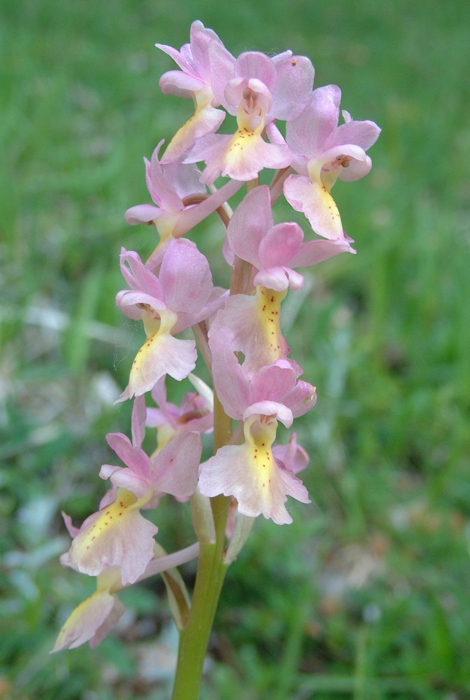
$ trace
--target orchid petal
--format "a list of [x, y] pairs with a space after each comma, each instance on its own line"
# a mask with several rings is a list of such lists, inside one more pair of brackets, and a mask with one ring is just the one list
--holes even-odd
[[199, 434], [194, 432], [185, 432], [176, 436], [165, 446], [161, 449], [153, 459], [153, 481], [158, 490], [172, 495], [181, 500], [185, 500], [191, 496], [196, 489], [198, 478], [198, 470], [200, 458], [202, 451], [202, 444]]
[[313, 230], [318, 234], [330, 239], [336, 239], [344, 237], [340, 215], [337, 206], [325, 185], [313, 182], [305, 176], [289, 175], [284, 184], [284, 193], [287, 200], [295, 210], [303, 212], [310, 222]]
[[288, 428], [292, 425], [293, 419], [292, 411], [287, 406], [275, 401], [263, 400], [254, 403], [245, 410], [242, 418], [245, 423], [252, 423], [248, 419], [258, 416], [266, 416], [270, 419], [275, 418], [283, 423]]
[[73, 611], [64, 624], [59, 634], [52, 652], [75, 648], [88, 641], [92, 647], [96, 646], [117, 623], [125, 611], [125, 607], [118, 598], [107, 590], [98, 590], [84, 601]]
[[252, 189], [244, 198], [233, 214], [227, 230], [227, 239], [231, 249], [235, 255], [259, 268], [261, 267], [259, 251], [266, 233], [273, 225], [269, 186], [263, 185]]
[[263, 367], [252, 377], [252, 403], [264, 400], [276, 401], [284, 403], [283, 399], [285, 395], [294, 389], [297, 378], [301, 371], [293, 362], [287, 359], [278, 360], [278, 361], [271, 365]]
[[[213, 355], [213, 377], [218, 396], [228, 416], [240, 420], [246, 407], [251, 403], [251, 392], [248, 376], [239, 363], [234, 351], [233, 345], [234, 335], [230, 329], [222, 325], [216, 329], [213, 324], [210, 334], [210, 345]], [[234, 299], [238, 297], [230, 297]]]
[[314, 157], [323, 151], [325, 141], [337, 125], [341, 92], [337, 86], [333, 85], [318, 88], [312, 92], [310, 101], [301, 113], [295, 120], [287, 122], [286, 129], [286, 138], [287, 142], [294, 153], [301, 154], [310, 158]]
[[356, 252], [351, 246], [349, 242], [346, 238], [340, 238], [331, 240], [317, 239], [308, 241], [303, 244], [301, 248], [291, 261], [291, 265], [295, 267], [309, 266], [317, 263], [344, 252], [356, 253]]
[[141, 516], [139, 509], [145, 503], [145, 499], [139, 499], [131, 492], [119, 488], [114, 502], [86, 519], [73, 541], [65, 561], [69, 565], [79, 571], [95, 577], [108, 566], [119, 566], [121, 571], [121, 583], [126, 585], [137, 580], [153, 556], [153, 537], [159, 529], [155, 525]]
[[195, 367], [197, 356], [194, 340], [176, 339], [167, 332], [158, 332], [153, 336], [148, 338], [137, 354], [131, 369], [128, 385], [117, 401], [118, 402], [133, 396], [138, 396], [152, 389], [155, 384], [163, 375], [168, 374], [178, 380], [184, 379]]
[[280, 60], [276, 64], [276, 84], [273, 96], [273, 102], [270, 111], [270, 115], [274, 118], [282, 120], [292, 120], [296, 118], [302, 110], [308, 100], [312, 90], [315, 72], [310, 60], [306, 57], [302, 56], [293, 56], [289, 55]]
[[288, 222], [275, 225], [269, 230], [261, 241], [259, 247], [259, 257], [263, 267], [271, 267], [283, 265], [290, 265], [292, 259], [296, 253], [300, 250], [304, 235], [302, 230], [298, 224], [293, 222]]
[[267, 55], [257, 51], [249, 51], [241, 54], [237, 59], [235, 65], [235, 75], [239, 77], [250, 79], [256, 79], [263, 83], [270, 91], [274, 88], [276, 77], [276, 70], [272, 61]]
[[158, 157], [158, 154], [163, 141], [161, 141], [154, 150], [151, 159], [150, 164], [146, 161], [146, 176], [148, 188], [153, 200], [162, 207], [165, 212], [174, 213], [178, 212], [184, 207], [181, 199], [177, 193], [168, 181]]
[[206, 257], [198, 251], [197, 246], [190, 240], [181, 238], [170, 243], [167, 249], [161, 265], [159, 280], [165, 292], [165, 302], [169, 308], [175, 311], [183, 310], [187, 313], [195, 313], [199, 312], [208, 299], [213, 289], [211, 271]]
[[210, 68], [210, 80], [213, 93], [218, 104], [222, 104], [226, 109], [230, 106], [225, 102], [225, 88], [230, 79], [234, 78], [234, 69], [236, 60], [228, 50], [224, 47], [222, 43], [212, 42], [209, 47], [208, 51]]
[[204, 136], [215, 132], [220, 126], [225, 118], [225, 112], [219, 109], [214, 108], [210, 104], [206, 103], [200, 105], [196, 110], [194, 115], [176, 132], [169, 144], [162, 158], [162, 164], [169, 164], [181, 157], [190, 150], [194, 143]]
[[258, 272], [253, 279], [253, 285], [260, 286], [279, 292], [286, 291], [290, 286], [292, 289], [291, 281], [289, 272], [293, 275], [293, 280], [294, 288], [300, 289], [303, 285], [303, 276], [286, 267], [282, 267], [265, 268]]
[[169, 164], [164, 169], [165, 179], [174, 192], [176, 192], [182, 201], [184, 198], [198, 194], [207, 194], [207, 189], [200, 181], [200, 173], [196, 166], [182, 163], [179, 159]]
[[354, 144], [360, 147], [365, 151], [369, 149], [377, 140], [380, 134], [381, 130], [374, 122], [368, 120], [360, 121], [351, 120], [346, 123], [339, 126], [333, 131], [325, 141], [324, 146], [325, 150], [341, 145]]
[[149, 315], [154, 316], [156, 320], [160, 312], [166, 311], [166, 305], [158, 299], [142, 292], [126, 290], [121, 290], [116, 296], [116, 304], [126, 316], [135, 320], [141, 320], [143, 313], [143, 307], [147, 307], [151, 310]]
[[190, 45], [192, 57], [195, 65], [198, 69], [200, 75], [208, 82], [210, 81], [210, 65], [208, 53], [209, 48], [213, 42], [223, 47], [223, 44], [216, 32], [209, 28], [205, 27], [200, 20], [196, 20], [191, 24], [190, 33]]
[[132, 445], [128, 437], [121, 433], [108, 433], [106, 438], [109, 445], [124, 463], [138, 474], [147, 477], [150, 475], [150, 461], [146, 453], [139, 447]]
[[205, 88], [205, 84], [203, 80], [190, 74], [176, 70], [172, 70], [164, 73], [159, 80], [159, 84], [161, 89], [164, 94], [173, 94], [179, 97], [190, 98], [192, 93]]
[[171, 57], [184, 72], [190, 75], [195, 75], [193, 67], [189, 61], [185, 58], [182, 52], [168, 45], [157, 43], [156, 42], [155, 46]]
[[152, 295], [158, 299], [163, 299], [163, 290], [158, 279], [142, 262], [139, 255], [133, 251], [128, 251], [124, 248], [121, 248], [120, 261], [121, 272], [132, 290], [142, 290], [147, 293]]
[[136, 225], [140, 223], [151, 223], [163, 213], [161, 209], [149, 204], [142, 204], [131, 207], [125, 211], [125, 218], [126, 222], [131, 225]]
[[139, 499], [145, 497], [149, 490], [149, 478], [141, 476], [130, 468], [123, 468], [105, 464], [101, 466], [99, 474], [100, 478], [104, 479], [110, 479], [114, 487], [126, 489], [136, 495]]

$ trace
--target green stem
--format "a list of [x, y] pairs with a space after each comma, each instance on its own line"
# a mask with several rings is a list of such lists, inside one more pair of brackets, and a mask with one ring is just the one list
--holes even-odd
[[172, 696], [172, 700], [198, 700], [204, 660], [219, 596], [223, 581], [225, 569], [221, 562], [222, 547], [217, 542], [213, 544], [201, 544], [198, 571], [188, 623], [185, 628], [180, 634], [180, 641], [177, 668]]
[[[177, 666], [172, 696], [172, 700], [198, 700], [204, 661], [214, 618], [225, 574], [228, 567], [223, 561], [225, 546], [225, 531], [229, 505], [231, 499], [221, 495], [210, 499], [216, 536], [216, 542], [201, 541], [198, 568], [189, 617], [186, 626], [180, 633], [180, 639]], [[232, 436], [232, 419], [226, 414], [214, 390], [214, 455], [222, 447], [228, 444]], [[230, 285], [231, 294], [244, 293], [251, 274], [251, 265], [237, 258], [232, 271]], [[253, 187], [259, 184], [255, 181], [249, 184]]]
[[[216, 537], [215, 543], [201, 542], [197, 576], [188, 621], [180, 636], [177, 666], [172, 696], [172, 700], [198, 700], [204, 661], [217, 605], [227, 567], [223, 563], [222, 559], [225, 545], [225, 527], [230, 499], [221, 495], [211, 499]], [[214, 451], [227, 443], [231, 435], [231, 419], [225, 414], [217, 396], [214, 396]]]

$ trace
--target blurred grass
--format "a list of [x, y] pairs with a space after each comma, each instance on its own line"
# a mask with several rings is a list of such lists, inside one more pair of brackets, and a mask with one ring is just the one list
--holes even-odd
[[[363, 181], [334, 187], [346, 230], [356, 241], [358, 255], [325, 262], [311, 272], [305, 293], [285, 302], [290, 314], [292, 354], [318, 389], [319, 403], [297, 428], [312, 458], [304, 477], [315, 504], [289, 504], [295, 523], [283, 529], [261, 520], [227, 580], [211, 645], [211, 662], [203, 700], [259, 699], [466, 700], [470, 697], [470, 623], [468, 542], [470, 505], [469, 453], [470, 339], [470, 139], [469, 112], [470, 6], [464, 0], [407, 2], [271, 0], [270, 4], [117, 0], [108, 1], [2, 0], [0, 7], [1, 148], [0, 187], [0, 330], [1, 588], [0, 697], [14, 699], [111, 700], [128, 697], [167, 698], [175, 643], [160, 581], [126, 593], [129, 610], [123, 627], [94, 651], [85, 648], [49, 657], [55, 635], [71, 609], [89, 594], [91, 582], [57, 564], [68, 542], [57, 512], [63, 508], [79, 522], [93, 510], [104, 489], [97, 476], [99, 465], [111, 459], [103, 435], [110, 430], [129, 431], [129, 407], [111, 405], [123, 385], [141, 332], [118, 314], [113, 297], [122, 285], [117, 262], [121, 244], [144, 254], [154, 248], [146, 227], [127, 228], [122, 217], [125, 208], [148, 199], [141, 160], [190, 113], [189, 103], [159, 93], [158, 77], [173, 64], [152, 46], [156, 41], [181, 46], [195, 17], [216, 30], [232, 53], [255, 48], [271, 52], [290, 48], [311, 58], [316, 68], [316, 86], [334, 82], [343, 88], [343, 106], [357, 119], [374, 119], [384, 130], [372, 152], [373, 170]], [[180, 521], [180, 507], [168, 502], [156, 514], [163, 545], [173, 548], [191, 542], [188, 514]], [[215, 221], [198, 232], [206, 249], [214, 248], [221, 235]], [[278, 216], [294, 217], [285, 205]], [[189, 566], [185, 573], [190, 583], [195, 571]]]

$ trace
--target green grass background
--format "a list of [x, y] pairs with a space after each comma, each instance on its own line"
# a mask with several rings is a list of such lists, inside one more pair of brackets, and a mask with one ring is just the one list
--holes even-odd
[[[299, 436], [312, 458], [303, 477], [314, 500], [311, 506], [290, 502], [294, 523], [283, 528], [259, 519], [250, 540], [229, 573], [216, 622], [202, 696], [203, 700], [335, 700], [466, 700], [470, 699], [469, 426], [470, 366], [470, 5], [464, 0], [358, 0], [272, 0], [268, 3], [161, 0], [0, 0], [0, 405], [1, 513], [0, 698], [10, 700], [117, 700], [123, 698], [162, 700], [169, 697], [175, 640], [160, 580], [124, 593], [129, 612], [121, 629], [92, 652], [88, 647], [48, 656], [58, 630], [72, 608], [91, 592], [94, 583], [57, 563], [68, 542], [58, 511], [67, 510], [78, 524], [94, 509], [106, 486], [97, 477], [100, 465], [112, 459], [104, 438], [106, 431], [129, 430], [129, 406], [111, 405], [125, 379], [142, 331], [117, 313], [113, 296], [123, 286], [117, 262], [121, 244], [145, 255], [156, 242], [146, 227], [128, 228], [122, 216], [127, 207], [147, 200], [142, 160], [163, 136], [168, 139], [192, 111], [188, 102], [160, 94], [158, 78], [173, 63], [153, 46], [156, 41], [179, 47], [188, 40], [190, 22], [197, 18], [217, 31], [233, 54], [252, 48], [274, 53], [288, 48], [313, 59], [317, 86], [336, 82], [343, 90], [342, 106], [357, 119], [374, 119], [384, 130], [372, 151], [372, 174], [357, 183], [338, 183], [334, 191], [347, 232], [355, 239], [358, 254], [325, 262], [309, 272], [306, 292], [286, 299], [292, 322], [288, 337], [293, 355], [319, 392], [317, 407], [297, 424]], [[191, 543], [188, 510], [165, 501], [155, 514], [162, 543], [170, 549]], [[212, 219], [195, 234], [203, 249], [216, 254], [222, 232]], [[195, 569], [189, 565], [182, 571], [191, 586]], [[277, 216], [294, 217], [285, 203]]]

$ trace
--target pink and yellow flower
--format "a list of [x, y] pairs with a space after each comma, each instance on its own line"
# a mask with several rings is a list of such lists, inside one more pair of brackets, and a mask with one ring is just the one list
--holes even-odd
[[186, 163], [205, 161], [206, 167], [200, 181], [211, 185], [219, 175], [227, 175], [235, 180], [247, 181], [255, 179], [263, 168], [281, 169], [291, 164], [292, 154], [286, 143], [269, 143], [264, 140], [264, 130], [276, 119], [290, 120], [297, 116], [307, 101], [313, 85], [314, 69], [307, 57], [292, 57], [291, 51], [272, 58], [258, 52], [244, 52], [229, 66], [217, 45], [211, 45], [211, 73], [219, 79], [213, 78], [213, 89], [216, 97], [237, 120], [237, 130], [233, 135], [209, 134], [199, 139], [185, 160]]
[[286, 125], [286, 140], [294, 155], [291, 166], [300, 174], [287, 177], [284, 184], [284, 193], [287, 200], [295, 210], [303, 212], [316, 233], [329, 239], [338, 239], [345, 236], [338, 208], [331, 194], [331, 189], [338, 178], [347, 181], [357, 180], [367, 174], [371, 167], [371, 158], [364, 152], [374, 144], [380, 133], [380, 128], [372, 121], [354, 121], [347, 112], [342, 111], [346, 122], [338, 127], [339, 108], [341, 93], [340, 89], [333, 84], [314, 90], [308, 103], [300, 115]]
[[197, 355], [194, 340], [174, 338], [174, 335], [212, 315], [223, 304], [222, 289], [213, 287], [211, 272], [206, 258], [198, 250], [194, 243], [186, 239], [177, 239], [170, 242], [164, 252], [158, 276], [144, 265], [137, 253], [122, 249], [121, 255], [121, 271], [132, 289], [119, 292], [115, 301], [126, 315], [133, 319], [143, 321], [147, 339], [138, 352], [132, 366], [128, 385], [117, 401], [139, 396], [152, 389], [160, 378], [167, 374], [178, 380], [185, 378], [195, 367]]
[[197, 20], [192, 23], [190, 33], [190, 43], [183, 45], [179, 51], [170, 46], [162, 44], [155, 45], [172, 57], [181, 70], [175, 70], [164, 73], [160, 80], [160, 87], [164, 93], [171, 93], [183, 97], [191, 97], [195, 105], [195, 113], [177, 132], [166, 149], [162, 162], [167, 164], [176, 160], [189, 150], [197, 139], [218, 129], [225, 117], [225, 112], [215, 108], [220, 104], [215, 97], [212, 89], [211, 80], [209, 49], [213, 43], [217, 46], [225, 61], [230, 63], [234, 59], [225, 48], [216, 33], [212, 30], [205, 27], [201, 21]]

